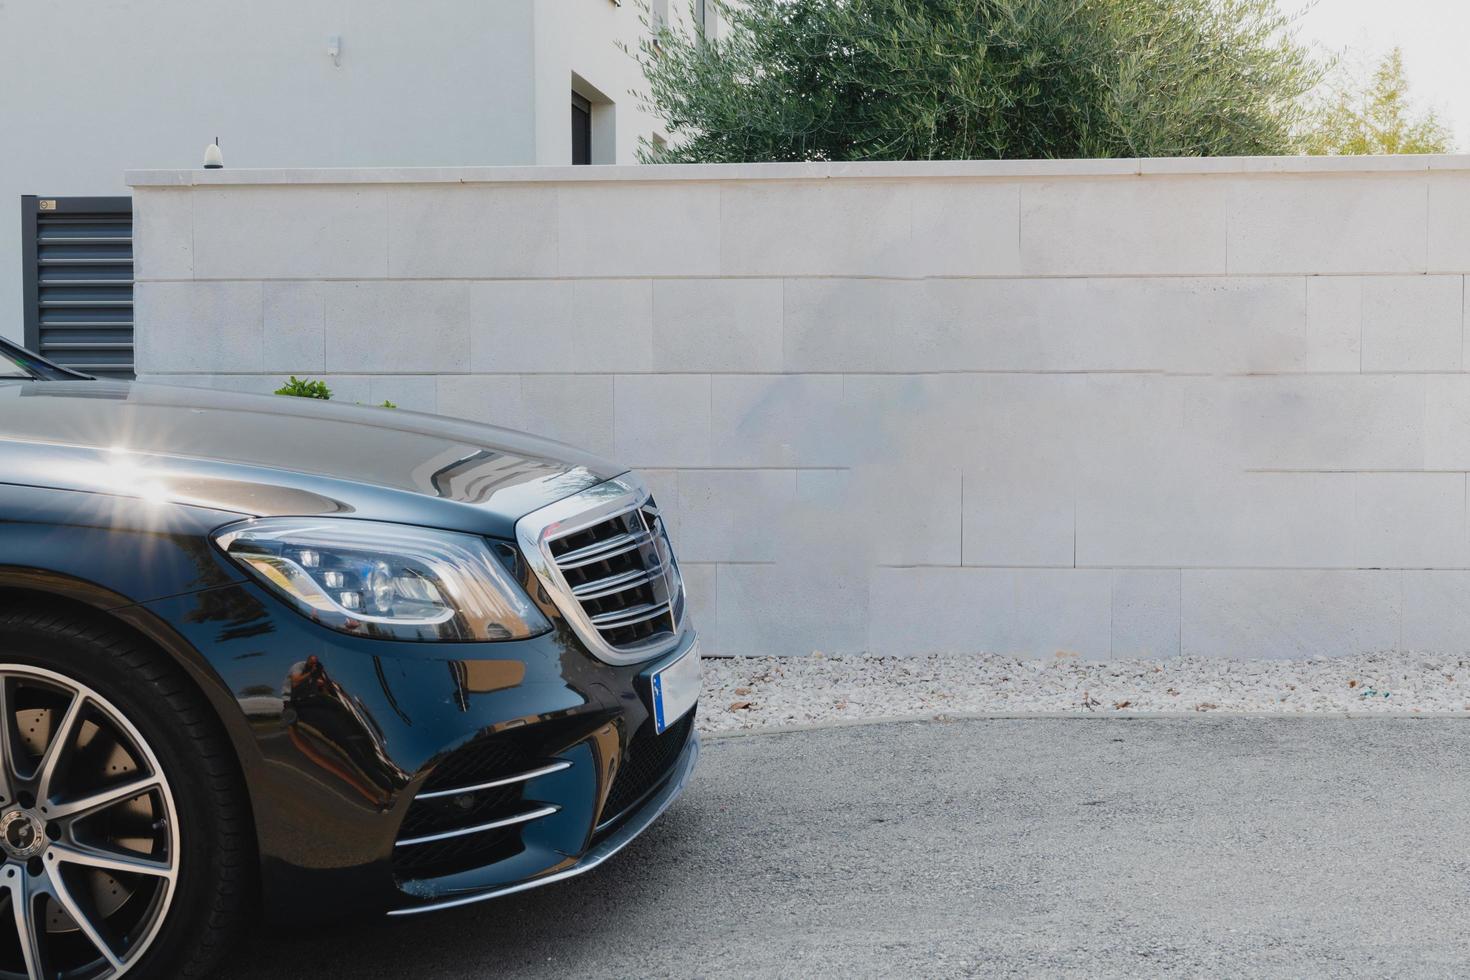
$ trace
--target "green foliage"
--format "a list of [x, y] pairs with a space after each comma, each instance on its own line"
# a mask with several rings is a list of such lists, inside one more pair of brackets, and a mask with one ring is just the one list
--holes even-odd
[[717, 5], [725, 28], [716, 39], [664, 28], [638, 52], [650, 88], [643, 101], [668, 124], [672, 138], [666, 147], [642, 146], [644, 162], [704, 162], [1223, 155], [1289, 153], [1303, 112], [1301, 97], [1315, 86], [1324, 71], [1293, 38], [1290, 19], [1280, 14], [1273, 0], [798, 0], [706, 0]]
[[331, 392], [325, 382], [319, 380], [299, 379], [293, 375], [287, 383], [280, 388], [276, 389], [274, 394], [281, 395], [327, 400], [331, 399]]
[[[330, 400], [332, 396], [331, 391], [325, 382], [319, 380], [299, 379], [293, 375], [285, 385], [275, 390], [274, 394], [325, 400]], [[399, 407], [390, 400], [386, 400], [376, 407], [395, 409]]]
[[1302, 149], [1309, 154], [1331, 155], [1440, 153], [1452, 151], [1454, 142], [1453, 135], [1432, 110], [1416, 112], [1405, 76], [1401, 49], [1393, 48], [1372, 71], [1341, 69], [1329, 87], [1329, 94], [1318, 104], [1302, 139]]

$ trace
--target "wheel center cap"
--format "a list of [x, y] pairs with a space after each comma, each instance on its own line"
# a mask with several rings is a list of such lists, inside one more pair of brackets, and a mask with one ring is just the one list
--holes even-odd
[[33, 857], [46, 847], [46, 838], [41, 825], [34, 817], [22, 810], [13, 810], [0, 817], [0, 847], [10, 856], [23, 859]]

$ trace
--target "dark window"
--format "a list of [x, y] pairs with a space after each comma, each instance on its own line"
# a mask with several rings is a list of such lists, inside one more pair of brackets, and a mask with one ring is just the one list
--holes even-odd
[[133, 377], [133, 292], [132, 203], [129, 197], [21, 197], [24, 344], [33, 351], [58, 364], [93, 375], [124, 379]]
[[591, 163], [591, 103], [585, 98], [573, 92], [571, 108], [572, 146], [572, 157], [571, 162], [575, 165], [586, 165]]

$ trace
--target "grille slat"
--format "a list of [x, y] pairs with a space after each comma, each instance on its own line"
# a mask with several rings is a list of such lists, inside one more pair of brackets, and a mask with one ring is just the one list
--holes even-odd
[[595, 580], [574, 589], [572, 593], [582, 600], [600, 598], [645, 584], [663, 575], [666, 570], [666, 565], [661, 563], [654, 568], [644, 571], [627, 572], [604, 579]]
[[593, 623], [603, 630], [613, 629], [636, 624], [668, 614], [667, 603], [656, 605], [646, 604], [635, 608], [599, 614], [592, 617]]
[[558, 566], [566, 570], [576, 569], [628, 553], [650, 542], [653, 538], [652, 533], [646, 532], [625, 533], [567, 553], [557, 559]]

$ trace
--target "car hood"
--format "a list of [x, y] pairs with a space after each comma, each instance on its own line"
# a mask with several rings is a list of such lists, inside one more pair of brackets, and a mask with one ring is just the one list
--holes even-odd
[[396, 409], [365, 408], [300, 398], [254, 395], [167, 386], [89, 381], [0, 381], [0, 482], [159, 499], [253, 516], [330, 514], [415, 524], [510, 537], [518, 517], [619, 474], [624, 470], [566, 445], [495, 427]]

